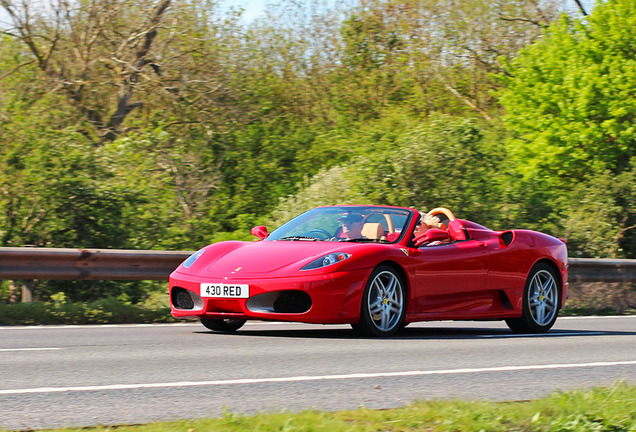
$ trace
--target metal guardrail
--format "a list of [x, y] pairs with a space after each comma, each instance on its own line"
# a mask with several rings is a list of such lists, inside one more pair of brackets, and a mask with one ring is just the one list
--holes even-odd
[[80, 249], [16, 247], [0, 247], [0, 279], [21, 280], [137, 280], [167, 280], [170, 273], [184, 260], [193, 252], [181, 251], [121, 250], [113, 249]]
[[[21, 280], [42, 280], [46, 279], [65, 280], [166, 280], [172, 271], [193, 252], [183, 251], [120, 250], [112, 249], [73, 249], [14, 247], [0, 247], [0, 279]], [[618, 259], [591, 259], [571, 258], [569, 262], [569, 277], [571, 282], [636, 282], [636, 260]]]
[[624, 259], [598, 259], [576, 258], [569, 258], [569, 282], [636, 282], [636, 260]]

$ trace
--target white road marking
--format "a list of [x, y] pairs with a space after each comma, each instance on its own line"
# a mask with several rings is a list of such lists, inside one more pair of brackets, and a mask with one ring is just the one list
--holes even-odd
[[608, 334], [608, 332], [600, 331], [581, 331], [577, 332], [573, 331], [571, 332], [551, 332], [536, 334], [508, 334], [486, 335], [478, 335], [475, 337], [482, 338], [513, 338], [530, 337], [534, 338], [538, 337], [557, 336], [580, 336], [599, 335], [603, 335]]
[[[16, 331], [21, 330], [53, 330], [76, 329], [93, 329], [130, 328], [170, 327], [202, 327], [202, 325], [199, 321], [191, 322], [163, 323], [139, 324], [96, 324], [74, 325], [50, 325], [28, 326], [0, 326], [0, 330], [12, 330]], [[303, 323], [283, 322], [275, 322], [254, 320], [245, 325], [298, 325]]]
[[52, 348], [41, 347], [43, 348], [16, 348], [0, 349], [0, 352], [14, 352], [19, 351], [17, 352], [24, 351], [44, 351], [61, 350], [61, 348], [56, 348], [50, 347]]
[[29, 326], [8, 326], [0, 327], [0, 330], [12, 330], [16, 331], [23, 330], [52, 330], [75, 329], [97, 328], [101, 329], [118, 328], [146, 327], [181, 326], [201, 326], [200, 322], [187, 322], [183, 323], [166, 323], [144, 324], [98, 324], [76, 325], [51, 325]]
[[557, 321], [566, 320], [576, 320], [597, 319], [608, 319], [606, 318], [615, 319], [632, 319], [636, 318], [636, 315], [590, 315], [588, 316], [569, 316], [559, 317]]
[[578, 368], [609, 367], [619, 366], [636, 365], [636, 360], [628, 361], [602, 362], [585, 363], [512, 366], [507, 366], [487, 368], [469, 368], [442, 370], [413, 371], [374, 373], [361, 373], [336, 375], [306, 376], [242, 379], [236, 379], [192, 382], [194, 381], [163, 383], [127, 384], [102, 385], [67, 387], [47, 387], [24, 389], [14, 389], [0, 390], [0, 395], [33, 394], [68, 392], [125, 390], [132, 389], [173, 388], [182, 387], [239, 385], [269, 383], [300, 382], [357, 379], [418, 376], [464, 374], [520, 371]]

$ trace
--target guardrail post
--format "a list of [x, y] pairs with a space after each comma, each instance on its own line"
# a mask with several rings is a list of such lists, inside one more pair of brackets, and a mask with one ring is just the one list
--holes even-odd
[[22, 292], [22, 297], [21, 301], [24, 303], [29, 303], [33, 301], [33, 291], [34, 281], [32, 280], [23, 280], [21, 292]]

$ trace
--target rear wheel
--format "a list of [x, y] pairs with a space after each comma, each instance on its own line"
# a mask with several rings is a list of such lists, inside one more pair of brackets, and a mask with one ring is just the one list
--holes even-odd
[[381, 265], [374, 270], [369, 279], [363, 295], [360, 322], [352, 327], [369, 336], [390, 336], [400, 330], [406, 307], [406, 300], [404, 284], [400, 276], [391, 266]]
[[213, 319], [201, 318], [201, 323], [207, 328], [214, 331], [227, 332], [232, 332], [237, 330], [243, 326], [246, 322], [246, 320], [238, 319]]
[[555, 271], [548, 265], [544, 263], [538, 263], [531, 270], [525, 285], [523, 297], [522, 318], [507, 319], [506, 322], [510, 329], [516, 332], [523, 333], [542, 333], [548, 331], [554, 324], [558, 314], [560, 302], [560, 292]]

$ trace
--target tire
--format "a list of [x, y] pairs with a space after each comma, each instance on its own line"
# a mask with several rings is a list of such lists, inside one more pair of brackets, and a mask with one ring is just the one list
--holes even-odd
[[237, 330], [243, 326], [246, 322], [246, 320], [236, 319], [211, 319], [201, 318], [200, 320], [203, 325], [210, 330], [222, 332], [232, 332]]
[[406, 309], [406, 293], [403, 280], [393, 268], [387, 265], [381, 265], [374, 270], [368, 280], [362, 299], [360, 322], [352, 327], [365, 335], [377, 337], [386, 337], [391, 336], [401, 329]]
[[507, 319], [506, 322], [508, 326], [512, 331], [520, 333], [543, 333], [548, 331], [554, 324], [558, 315], [560, 303], [560, 289], [558, 283], [558, 278], [554, 270], [548, 265], [544, 263], [538, 263], [531, 269], [525, 285], [523, 297], [522, 314], [522, 318]]

